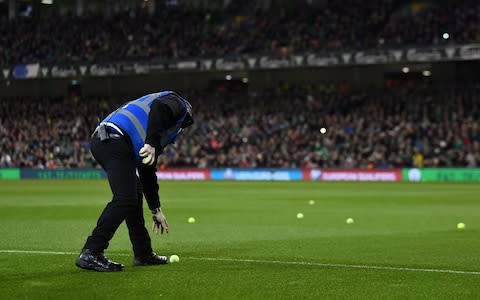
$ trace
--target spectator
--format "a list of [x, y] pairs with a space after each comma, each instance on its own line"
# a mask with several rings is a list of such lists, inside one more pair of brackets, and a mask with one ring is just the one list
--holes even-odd
[[[294, 86], [256, 92], [248, 96], [234, 97], [225, 102], [224, 94], [217, 93], [205, 98], [198, 95], [189, 97], [200, 110], [195, 114], [198, 121], [177, 146], [168, 148], [159, 163], [159, 168], [181, 167], [311, 167], [354, 168], [429, 167], [478, 167], [480, 162], [480, 128], [476, 121], [480, 115], [478, 106], [480, 86], [459, 86], [436, 88], [410, 88], [396, 87], [388, 88], [381, 96], [362, 91], [346, 91], [340, 86], [322, 84], [302, 88]], [[2, 167], [57, 168], [97, 167], [90, 156], [88, 142], [92, 129], [86, 124], [95, 124], [96, 119], [105, 116], [110, 107], [118, 106], [121, 102], [102, 99], [84, 99], [78, 106], [62, 99], [41, 98], [37, 99], [21, 99], [23, 105], [16, 105], [19, 99], [5, 99], [0, 102], [0, 132], [1, 150], [0, 163]], [[321, 127], [327, 127], [327, 134], [323, 135], [318, 132]], [[97, 105], [101, 100], [105, 105]], [[275, 98], [275, 105], [270, 104]]]
[[[175, 59], [179, 58], [251, 55], [266, 54], [280, 56], [296, 53], [338, 50], [363, 50], [367, 48], [430, 45], [453, 43], [480, 43], [480, 5], [475, 0], [448, 0], [431, 4], [415, 5], [396, 0], [376, 0], [368, 1], [343, 0], [325, 2], [324, 6], [305, 6], [301, 2], [284, 7], [274, 7], [269, 11], [251, 11], [252, 2], [232, 1], [231, 7], [206, 13], [201, 10], [192, 10], [182, 7], [164, 7], [152, 16], [148, 16], [142, 11], [121, 12], [107, 18], [100, 14], [90, 14], [80, 17], [69, 15], [40, 18], [17, 18], [12, 21], [0, 19], [0, 65], [7, 66], [23, 63], [64, 64], [71, 63], [102, 63], [114, 61]], [[448, 37], [444, 40], [443, 33], [448, 33]]]

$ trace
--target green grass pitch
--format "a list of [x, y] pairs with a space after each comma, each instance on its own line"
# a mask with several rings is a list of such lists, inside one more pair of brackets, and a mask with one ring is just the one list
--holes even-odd
[[[111, 198], [107, 181], [0, 181], [0, 299], [312, 299], [333, 298], [366, 299], [453, 299], [480, 298], [480, 184], [340, 183], [290, 182], [160, 182], [163, 208], [171, 227], [168, 236], [152, 236], [154, 248], [160, 254], [180, 256], [180, 263], [153, 267], [132, 267], [132, 254], [125, 224], [121, 226], [106, 252], [107, 256], [125, 264], [125, 271], [121, 273], [98, 273], [81, 270], [75, 267], [74, 260], [104, 206]], [[456, 228], [457, 222], [464, 222], [467, 228], [463, 231]], [[353, 217], [356, 223], [347, 226], [345, 219]], [[191, 225], [186, 220], [192, 215], [197, 222]], [[295, 218], [298, 212], [305, 214], [303, 219]], [[147, 214], [148, 229], [152, 225]], [[309, 205], [309, 200], [315, 200], [315, 205]]]

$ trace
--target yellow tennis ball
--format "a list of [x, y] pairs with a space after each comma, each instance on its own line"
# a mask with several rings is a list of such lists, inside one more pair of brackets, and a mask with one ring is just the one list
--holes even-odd
[[297, 213], [297, 216], [295, 216], [299, 219], [303, 219], [304, 218], [304, 214], [302, 213]]
[[346, 221], [347, 224], [353, 224], [354, 223], [354, 219], [352, 218], [347, 218]]
[[463, 223], [461, 222], [457, 224], [457, 229], [458, 229], [462, 230], [466, 228], [464, 227], [467, 226]]
[[171, 255], [169, 261], [171, 263], [178, 263], [179, 261], [179, 256], [177, 255]]
[[188, 219], [188, 223], [192, 224], [196, 222], [195, 218], [193, 217], [189, 217]]

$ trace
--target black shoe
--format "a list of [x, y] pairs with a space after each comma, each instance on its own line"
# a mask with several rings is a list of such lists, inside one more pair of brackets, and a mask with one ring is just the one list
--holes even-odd
[[145, 257], [136, 257], [134, 261], [134, 266], [139, 266], [158, 265], [167, 264], [168, 262], [168, 257], [166, 256], [162, 256], [158, 255], [154, 252], [151, 253], [151, 254]]
[[123, 271], [123, 264], [117, 263], [110, 260], [102, 253], [96, 253], [88, 249], [83, 249], [76, 261], [76, 266], [85, 269], [90, 270], [94, 270], [100, 272], [114, 272]]

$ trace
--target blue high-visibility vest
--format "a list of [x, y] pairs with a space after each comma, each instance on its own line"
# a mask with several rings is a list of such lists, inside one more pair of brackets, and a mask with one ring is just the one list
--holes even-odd
[[148, 123], [148, 117], [153, 101], [161, 101], [163, 97], [173, 94], [180, 99], [185, 109], [185, 111], [173, 127], [169, 128], [165, 128], [164, 134], [162, 136], [161, 144], [162, 148], [169, 144], [174, 143], [176, 139], [182, 130], [181, 126], [187, 114], [187, 107], [186, 100], [170, 90], [146, 95], [138, 99], [129, 102], [116, 110], [106, 117], [102, 122], [109, 122], [114, 124], [128, 134], [132, 142], [137, 162], [141, 160], [139, 153], [145, 142]]

